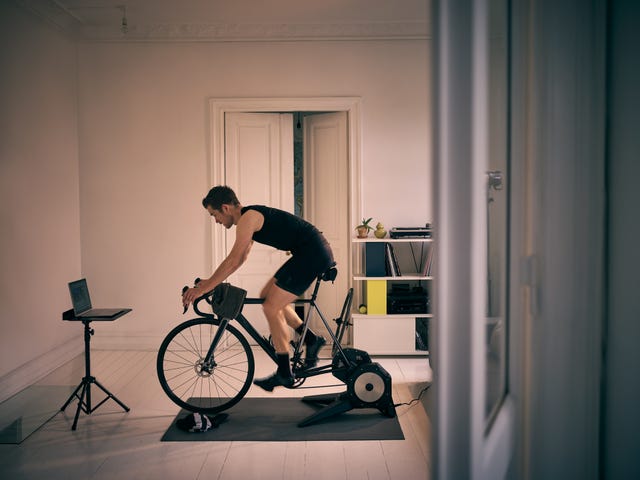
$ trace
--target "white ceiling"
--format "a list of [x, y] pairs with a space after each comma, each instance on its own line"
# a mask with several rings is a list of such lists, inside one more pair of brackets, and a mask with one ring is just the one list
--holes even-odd
[[[208, 41], [331, 39], [424, 38], [428, 36], [430, 0], [15, 0], [80, 41], [160, 41], [175, 40]], [[126, 17], [126, 32], [121, 25]]]

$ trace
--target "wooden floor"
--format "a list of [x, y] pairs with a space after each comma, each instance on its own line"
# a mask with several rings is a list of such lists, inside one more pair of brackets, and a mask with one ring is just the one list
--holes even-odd
[[[387, 479], [409, 480], [430, 478], [430, 422], [420, 401], [397, 409], [398, 417], [405, 437], [403, 441], [267, 442], [160, 442], [162, 436], [180, 409], [168, 399], [159, 386], [155, 371], [155, 352], [131, 351], [93, 351], [92, 356], [92, 373], [97, 380], [132, 409], [126, 414], [111, 399], [89, 416], [81, 413], [77, 431], [70, 430], [76, 405], [75, 401], [19, 445], [0, 445], [0, 478], [5, 479], [65, 479], [182, 479], [290, 479], [294, 480]], [[425, 357], [381, 358], [373, 358], [392, 376], [394, 403], [411, 401], [417, 384], [427, 384], [431, 379], [431, 372]], [[49, 376], [38, 384], [59, 385], [76, 385], [84, 375], [84, 357], [78, 357]], [[293, 390], [279, 389], [270, 394], [253, 386], [247, 396], [301, 396], [344, 390], [344, 386], [309, 390], [297, 389]], [[256, 351], [256, 377], [271, 374], [274, 369], [273, 363]], [[304, 386], [334, 384], [338, 381], [329, 374], [306, 380]], [[95, 387], [93, 405], [102, 398]]]

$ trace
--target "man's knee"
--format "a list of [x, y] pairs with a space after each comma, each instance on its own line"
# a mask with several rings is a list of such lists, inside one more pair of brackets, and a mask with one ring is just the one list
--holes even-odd
[[276, 319], [279, 319], [280, 315], [281, 308], [280, 308], [268, 299], [262, 304], [263, 311], [268, 321], [272, 321]]

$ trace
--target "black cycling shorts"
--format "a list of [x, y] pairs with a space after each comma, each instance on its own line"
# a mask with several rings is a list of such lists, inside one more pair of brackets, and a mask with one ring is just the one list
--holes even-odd
[[284, 263], [274, 275], [278, 287], [297, 296], [302, 295], [314, 281], [318, 277], [335, 264], [330, 247], [324, 242], [319, 242], [311, 248], [306, 248], [300, 252], [294, 253], [292, 257]]

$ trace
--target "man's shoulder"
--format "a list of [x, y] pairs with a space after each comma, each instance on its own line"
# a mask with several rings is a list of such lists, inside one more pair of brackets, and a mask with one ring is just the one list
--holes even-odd
[[237, 226], [245, 227], [255, 232], [261, 229], [264, 222], [264, 215], [258, 210], [253, 208], [247, 207], [243, 207], [241, 216], [238, 222]]
[[257, 205], [253, 205], [243, 206], [241, 210], [243, 214], [247, 213], [248, 212], [256, 212], [261, 213], [263, 214], [271, 209], [271, 208], [264, 205], [260, 205], [256, 204]]
[[294, 216], [290, 213], [285, 210], [274, 207], [262, 205], [250, 205], [242, 208], [243, 214], [251, 211], [256, 212], [261, 214], [265, 217], [280, 217], [278, 218]]

